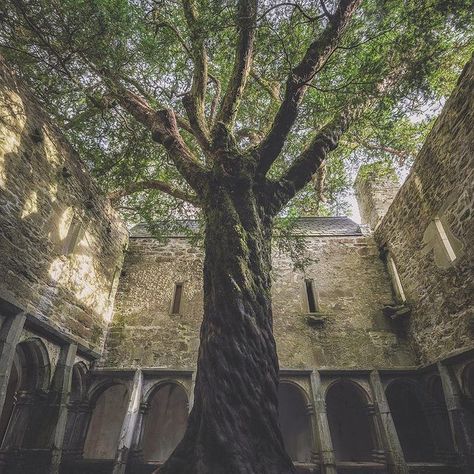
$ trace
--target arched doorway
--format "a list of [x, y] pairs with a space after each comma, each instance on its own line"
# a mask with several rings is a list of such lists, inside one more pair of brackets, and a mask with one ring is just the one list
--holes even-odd
[[148, 408], [145, 418], [142, 439], [143, 458], [147, 462], [156, 462], [161, 463], [165, 461], [173, 451], [182, 438], [186, 429], [188, 414], [188, 398], [184, 389], [179, 385], [175, 383], [166, 383], [158, 386], [151, 395], [148, 402]]
[[111, 460], [115, 457], [121, 430], [125, 415], [127, 410], [129, 398], [129, 394], [126, 386], [122, 384], [115, 384], [102, 391], [95, 401], [84, 445], [84, 459], [106, 459]]
[[41, 404], [47, 401], [46, 397], [50, 382], [50, 365], [48, 353], [42, 341], [37, 338], [31, 338], [18, 344], [15, 351], [14, 359], [8, 383], [4, 407], [0, 419], [0, 434], [2, 438], [2, 450], [7, 451], [14, 448], [39, 448], [38, 443], [42, 438], [43, 433], [47, 428], [41, 420], [41, 414], [45, 411], [41, 409]]
[[428, 423], [423, 408], [421, 398], [418, 392], [418, 388], [414, 382], [402, 380], [398, 380], [391, 383], [387, 388], [386, 393], [387, 399], [403, 452], [407, 462], [420, 462], [433, 461], [435, 457], [434, 452], [434, 445]]
[[300, 388], [291, 383], [285, 382], [280, 382], [278, 391], [279, 405], [279, 420], [286, 450], [294, 462], [307, 463], [311, 463], [312, 443], [312, 437], [311, 420], [307, 408], [307, 401]]
[[329, 425], [335, 456], [337, 462], [355, 462], [362, 463], [371, 461], [374, 448], [374, 430], [373, 423], [368, 411], [368, 400], [362, 389], [349, 381], [339, 381], [330, 386], [326, 395], [326, 406]]

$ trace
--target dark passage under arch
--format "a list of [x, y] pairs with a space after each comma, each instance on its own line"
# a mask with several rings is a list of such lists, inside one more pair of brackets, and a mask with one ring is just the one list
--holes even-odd
[[312, 444], [311, 421], [308, 413], [306, 401], [301, 389], [290, 383], [281, 382], [279, 386], [279, 419], [286, 450], [294, 462], [310, 463], [311, 459]]
[[422, 403], [416, 391], [415, 385], [409, 382], [403, 381], [395, 381], [387, 387], [386, 393], [387, 399], [403, 452], [407, 462], [414, 462], [433, 461], [435, 456], [434, 449], [434, 445], [428, 423], [424, 412]]
[[372, 452], [374, 448], [373, 437], [373, 427], [367, 409], [367, 401], [359, 388], [354, 383], [346, 381], [342, 381], [336, 383], [329, 388], [326, 397], [327, 414], [336, 461], [355, 462], [369, 462], [372, 458]]

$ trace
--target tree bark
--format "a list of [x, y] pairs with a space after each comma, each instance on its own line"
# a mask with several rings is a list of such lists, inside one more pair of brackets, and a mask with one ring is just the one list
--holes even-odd
[[210, 177], [203, 208], [206, 216], [204, 278], [204, 315], [201, 331], [194, 403], [183, 440], [158, 472], [164, 474], [287, 474], [295, 472], [292, 462], [285, 451], [278, 421], [278, 363], [275, 342], [272, 332], [271, 287], [271, 245], [272, 219], [258, 195], [258, 186], [248, 177], [231, 178], [224, 170], [221, 175]]

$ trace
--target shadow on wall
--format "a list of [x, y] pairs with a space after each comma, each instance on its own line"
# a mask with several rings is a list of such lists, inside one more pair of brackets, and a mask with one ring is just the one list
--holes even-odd
[[[109, 268], [105, 268], [103, 262], [112, 262], [114, 256], [92, 232], [73, 224], [77, 216], [85, 215], [87, 207], [91, 205], [90, 184], [80, 168], [80, 162], [74, 163], [75, 155], [35, 103], [28, 100], [25, 93], [19, 89], [0, 62], [0, 205], [1, 215], [0, 252], [1, 256], [0, 267], [4, 276], [0, 281], [0, 288], [14, 295], [23, 306], [31, 305], [39, 317], [51, 319], [68, 332], [72, 332], [95, 345], [101, 341], [104, 323], [101, 316], [108, 310], [107, 288], [115, 270], [115, 263], [111, 263]], [[66, 170], [65, 165], [74, 169], [72, 173]], [[82, 202], [77, 202], [77, 196], [81, 196]]]

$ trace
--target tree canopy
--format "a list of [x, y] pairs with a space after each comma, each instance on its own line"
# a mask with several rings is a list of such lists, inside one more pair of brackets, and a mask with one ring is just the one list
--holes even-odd
[[[270, 152], [269, 177], [276, 180], [283, 176], [307, 148], [316, 133], [346, 109], [368, 103], [315, 174], [285, 208], [284, 213], [307, 214], [343, 213], [348, 209], [343, 197], [352, 183], [350, 169], [372, 159], [392, 161], [398, 166], [409, 164], [422, 143], [443, 99], [449, 94], [462, 67], [472, 53], [471, 0], [364, 0], [349, 21], [340, 12], [360, 2], [299, 0], [294, 2], [199, 0], [4, 0], [0, 31], [2, 54], [15, 66], [62, 127], [101, 184], [128, 219], [154, 221], [199, 215], [198, 198], [166, 146], [158, 146], [145, 122], [132, 113], [124, 98], [140, 102], [151, 110], [174, 109], [180, 134], [189, 152], [205, 167], [209, 159], [210, 136], [223, 122], [230, 133], [218, 139], [232, 140], [240, 151], [257, 147]], [[313, 46], [323, 51], [309, 70], [304, 70]], [[297, 89], [292, 81], [299, 73], [305, 85]]]

